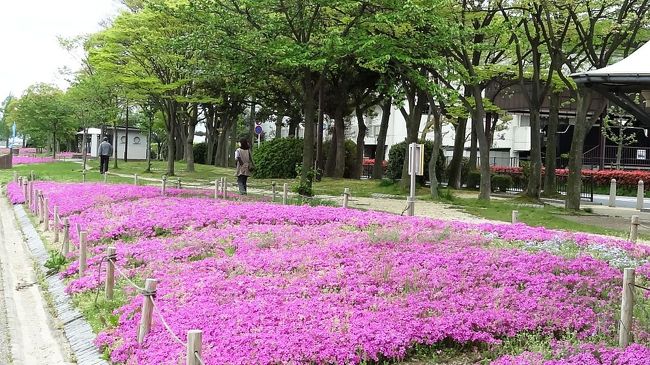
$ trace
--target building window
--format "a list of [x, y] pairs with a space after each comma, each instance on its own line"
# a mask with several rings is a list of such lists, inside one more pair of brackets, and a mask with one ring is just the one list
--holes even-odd
[[133, 142], [135, 144], [140, 144], [141, 142], [141, 141], [140, 137], [136, 137], [138, 136], [134, 137]]
[[126, 136], [121, 136], [120, 140], [121, 144], [125, 144], [126, 142]]

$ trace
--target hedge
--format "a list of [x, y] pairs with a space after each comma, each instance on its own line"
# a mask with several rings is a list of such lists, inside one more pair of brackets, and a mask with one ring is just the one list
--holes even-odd
[[[650, 171], [640, 170], [582, 170], [582, 175], [592, 178], [595, 186], [600, 186], [609, 187], [611, 180], [616, 179], [618, 187], [626, 187], [634, 189], [638, 186], [638, 181], [642, 180], [645, 182], [650, 181]], [[504, 175], [509, 175], [515, 179], [522, 176], [523, 173], [523, 169], [518, 167], [492, 167], [492, 172]], [[567, 176], [569, 172], [568, 169], [556, 169], [556, 175], [561, 176]], [[650, 184], [645, 184], [645, 189], [650, 191]]]

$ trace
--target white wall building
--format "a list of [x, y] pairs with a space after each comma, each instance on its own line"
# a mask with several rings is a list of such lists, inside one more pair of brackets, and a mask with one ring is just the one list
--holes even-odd
[[[127, 158], [131, 160], [145, 160], [147, 157], [147, 135], [141, 132], [139, 129], [130, 127], [128, 131], [128, 143]], [[106, 129], [107, 136], [114, 149], [114, 154], [117, 153], [117, 158], [123, 158], [124, 154], [124, 150], [127, 143], [126, 128], [122, 127], [117, 127], [117, 138], [113, 138], [113, 127]], [[86, 148], [91, 157], [97, 157], [99, 145], [101, 142], [101, 129], [97, 128], [88, 128], [86, 131]], [[77, 133], [78, 137], [82, 139], [83, 131]]]

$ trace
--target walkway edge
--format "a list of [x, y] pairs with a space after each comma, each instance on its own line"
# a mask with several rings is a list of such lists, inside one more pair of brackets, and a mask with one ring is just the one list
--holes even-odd
[[[47, 284], [47, 290], [53, 299], [56, 313], [59, 320], [63, 323], [64, 333], [69, 343], [78, 365], [109, 365], [107, 361], [103, 360], [99, 351], [93, 342], [96, 337], [87, 321], [83, 317], [79, 311], [73, 306], [71, 298], [65, 291], [65, 284], [57, 275], [44, 278]], [[23, 205], [14, 205], [14, 212], [19, 223], [30, 251], [34, 260], [38, 263], [37, 268], [43, 274], [47, 269], [44, 265], [49, 258], [49, 254], [44, 245], [38, 233], [27, 215]]]

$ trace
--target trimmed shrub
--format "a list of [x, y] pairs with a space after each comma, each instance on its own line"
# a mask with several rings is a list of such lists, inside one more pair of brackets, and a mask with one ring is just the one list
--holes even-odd
[[507, 190], [513, 186], [513, 179], [511, 176], [507, 175], [495, 174], [497, 175], [492, 175], [491, 180], [491, 184], [493, 192], [494, 191], [507, 192]]
[[253, 150], [253, 158], [256, 168], [253, 176], [260, 178], [294, 178], [297, 176], [296, 171], [296, 166], [302, 163], [303, 139], [285, 138], [268, 140]]
[[[406, 141], [404, 141], [392, 146], [389, 153], [388, 167], [386, 173], [386, 177], [395, 180], [401, 179], [403, 167], [408, 148]], [[431, 157], [433, 149], [433, 141], [425, 141], [424, 144], [425, 154], [424, 158], [425, 162], [424, 176], [418, 176], [417, 181], [422, 186], [427, 179], [428, 181], [429, 171], [428, 163]], [[440, 150], [436, 164], [436, 178], [441, 182], [446, 174], [446, 159], [442, 150]]]
[[203, 142], [202, 143], [194, 144], [193, 147], [193, 152], [194, 162], [200, 164], [204, 164], [206, 163], [207, 151], [207, 143]]
[[[355, 159], [356, 151], [356, 143], [351, 140], [345, 140], [345, 161], [344, 174], [344, 178], [350, 178], [350, 173], [355, 163], [356, 157]], [[327, 159], [328, 154], [330, 146], [332, 141], [324, 141], [323, 144], [323, 148], [324, 158]]]
[[467, 179], [467, 188], [474, 189], [478, 189], [480, 184], [481, 176], [480, 171], [476, 170], [472, 170], [468, 172]]

